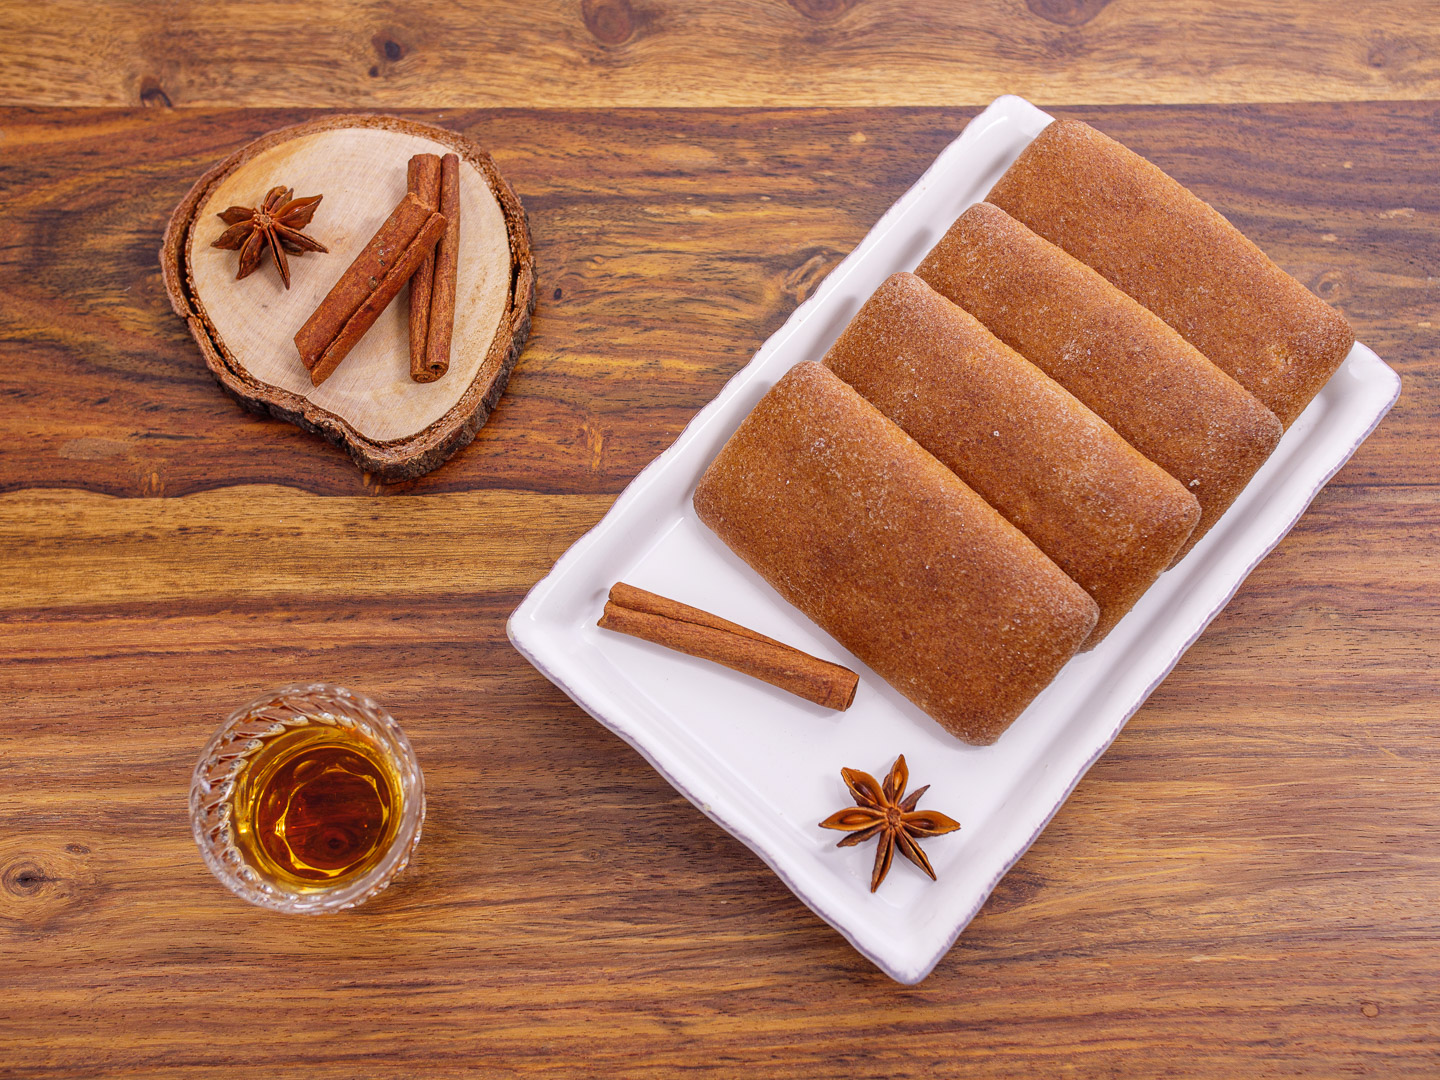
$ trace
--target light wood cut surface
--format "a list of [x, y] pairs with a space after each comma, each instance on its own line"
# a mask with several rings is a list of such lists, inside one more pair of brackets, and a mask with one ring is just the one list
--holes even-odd
[[10, 1], [0, 12], [0, 102], [57, 105], [325, 106], [350, 110], [377, 108], [718, 106], [979, 105], [1006, 91], [1047, 103], [1150, 103], [1431, 99], [1440, 96], [1440, 31], [1433, 0], [1275, 0], [1246, 4], [1225, 0], [763, 0], [419, 0], [388, 4], [325, 0], [303, 4], [248, 0], [158, 4], [144, 0], [49, 0], [26, 4]]
[[[1069, 109], [1173, 171], [1345, 315], [1405, 381], [1396, 409], [1141, 710], [929, 979], [914, 989], [895, 986], [803, 907], [765, 867], [527, 665], [505, 640], [504, 621], [526, 589], [710, 398], [963, 126], [968, 109], [416, 111], [488, 145], [530, 212], [541, 287], [533, 334], [504, 398], [475, 442], [430, 476], [390, 489], [374, 484], [319, 438], [239, 410], [218, 389], [165, 297], [154, 255], [167, 215], [198, 173], [258, 133], [312, 115], [292, 110], [0, 110], [0, 993], [0, 1077], [717, 1076], [1434, 1077], [1440, 1070], [1440, 855], [1435, 844], [1440, 698], [1440, 472], [1433, 441], [1440, 418], [1440, 104], [1380, 104]], [[227, 711], [263, 688], [310, 677], [348, 684], [384, 702], [404, 724], [427, 773], [430, 813], [412, 869], [374, 903], [339, 917], [299, 921], [248, 908], [213, 882], [190, 841], [184, 799], [194, 756]], [[26, 63], [0, 62], [0, 94], [46, 61], [39, 35]], [[1144, 7], [1116, 1], [1089, 25]]]
[[[224, 179], [197, 209], [184, 260], [195, 294], [229, 352], [248, 374], [337, 414], [368, 439], [382, 442], [410, 437], [445, 416], [476, 375], [505, 316], [511, 272], [510, 246], [500, 205], [478, 169], [467, 163], [463, 168], [462, 247], [468, 257], [461, 263], [453, 377], [422, 385], [410, 378], [408, 303], [392, 303], [331, 376], [315, 387], [296, 350], [294, 336], [406, 193], [406, 164], [413, 153], [444, 154], [450, 148], [413, 134], [378, 129], [346, 128], [299, 137], [245, 163]], [[330, 252], [293, 259], [291, 288], [287, 289], [269, 264], [245, 280], [236, 280], [237, 255], [211, 246], [227, 227], [218, 215], [232, 205], [253, 205], [279, 179], [298, 193], [330, 193], [309, 232], [325, 239]]]

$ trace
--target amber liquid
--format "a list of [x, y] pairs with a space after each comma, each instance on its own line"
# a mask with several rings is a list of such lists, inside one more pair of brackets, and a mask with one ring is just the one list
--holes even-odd
[[294, 891], [315, 892], [342, 886], [369, 871], [382, 859], [396, 837], [402, 806], [402, 788], [394, 766], [384, 752], [350, 729], [312, 722], [262, 739], [262, 746], [248, 757], [248, 765], [238, 778], [232, 799], [232, 821], [235, 843], [249, 864], [266, 879]]

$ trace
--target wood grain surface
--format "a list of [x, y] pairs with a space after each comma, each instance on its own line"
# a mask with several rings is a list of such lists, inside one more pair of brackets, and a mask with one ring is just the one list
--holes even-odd
[[61, 105], [210, 105], [451, 108], [492, 107], [978, 105], [1005, 91], [1052, 103], [1315, 101], [1435, 98], [1440, 95], [1440, 31], [1433, 0], [1271, 0], [1246, 4], [1222, 0], [715, 0], [418, 0], [394, 2], [242, 0], [155, 4], [149, 0], [13, 0], [0, 7], [0, 102]]
[[[720, 1076], [1432, 1077], [1440, 1073], [1439, 751], [1440, 473], [1433, 442], [1440, 416], [1440, 103], [1069, 109], [1173, 171], [1345, 315], [1405, 381], [1398, 406], [1132, 721], [928, 980], [897, 987], [801, 905], [765, 867], [527, 665], [505, 641], [504, 620], [528, 588], [740, 366], [964, 124], [972, 109], [421, 111], [488, 146], [530, 210], [541, 287], [533, 334], [505, 397], [477, 441], [432, 475], [396, 488], [376, 485], [320, 439], [242, 411], [221, 394], [165, 298], [155, 253], [166, 216], [198, 173], [258, 133], [314, 115], [300, 110], [0, 110], [0, 900], [0, 1077]], [[296, 920], [246, 907], [212, 880], [190, 841], [184, 800], [194, 756], [227, 712], [263, 688], [314, 677], [354, 686], [386, 704], [406, 727], [427, 774], [430, 814], [412, 869], [370, 906], [337, 917]], [[100, 64], [85, 100], [134, 100]], [[8, 94], [44, 57], [0, 63]], [[184, 64], [170, 85], [213, 95]], [[1087, 26], [1146, 9], [1117, 0]], [[861, 2], [820, 27], [869, 16]], [[254, 61], [255, 95], [275, 72]], [[238, 30], [217, 62], [244, 51]]]

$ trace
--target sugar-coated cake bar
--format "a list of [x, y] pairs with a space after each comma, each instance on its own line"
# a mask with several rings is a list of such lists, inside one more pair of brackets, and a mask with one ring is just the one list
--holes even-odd
[[1098, 602], [1101, 615], [1087, 646], [1098, 643], [1172, 562], [1200, 517], [1198, 501], [1175, 479], [1136, 450], [1074, 396], [993, 335], [973, 317], [910, 273], [891, 276], [867, 301], [826, 355], [824, 363], [931, 453], [1022, 532]]
[[1025, 150], [989, 193], [986, 199], [1098, 272], [1155, 314], [1259, 399], [1288, 427], [1336, 370], [1354, 344], [1353, 332], [1342, 315], [1282, 270], [1211, 207], [1151, 163], [1081, 121], [1063, 120], [1050, 124]]
[[699, 482], [693, 501], [700, 519], [779, 593], [955, 736], [982, 745], [994, 741], [1078, 649], [1095, 625], [1099, 611], [1091, 597], [955, 475], [824, 366], [804, 361], [773, 386], [731, 437]]
[[1159, 318], [1093, 270], [990, 203], [978, 203], [963, 213], [915, 271], [917, 276], [978, 319], [988, 330], [1053, 378], [1195, 496], [1202, 510], [1199, 522], [1179, 554], [1183, 556], [1225, 512], [1277, 445], [1284, 429], [1272, 412]]

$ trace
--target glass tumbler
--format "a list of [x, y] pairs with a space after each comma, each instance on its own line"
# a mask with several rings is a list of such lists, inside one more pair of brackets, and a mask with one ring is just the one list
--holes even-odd
[[355, 907], [383, 891], [407, 864], [420, 838], [425, 811], [424, 777], [403, 730], [376, 702], [340, 687], [318, 683], [289, 686], [261, 696], [233, 713], [207, 743], [194, 770], [189, 796], [192, 831], [204, 861], [217, 878], [241, 899], [286, 913], [321, 914]]

